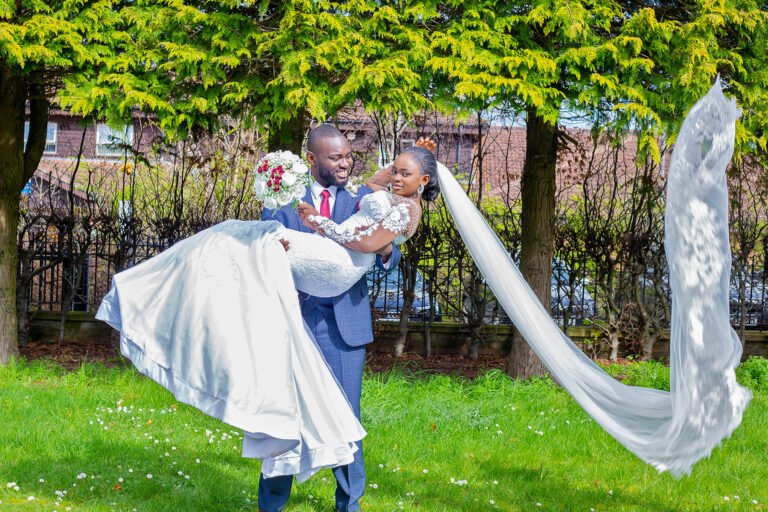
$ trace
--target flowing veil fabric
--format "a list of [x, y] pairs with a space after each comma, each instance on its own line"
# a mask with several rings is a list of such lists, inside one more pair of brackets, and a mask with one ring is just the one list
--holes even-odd
[[743, 412], [752, 396], [749, 390], [737, 384], [734, 371], [741, 358], [741, 343], [729, 323], [728, 292], [731, 262], [728, 231], [728, 209], [725, 170], [733, 151], [735, 120], [740, 114], [734, 102], [724, 98], [719, 81], [691, 110], [683, 124], [671, 160], [667, 192], [665, 247], [669, 264], [672, 295], [672, 318], [670, 346], [670, 392], [621, 384], [597, 366], [561, 331], [525, 281], [504, 246], [447, 169], [440, 164], [438, 172], [443, 197], [465, 243], [491, 289], [522, 335], [552, 374], [594, 420], [630, 451], [660, 471], [668, 471], [675, 476], [689, 474], [694, 463], [706, 456], [740, 424]]

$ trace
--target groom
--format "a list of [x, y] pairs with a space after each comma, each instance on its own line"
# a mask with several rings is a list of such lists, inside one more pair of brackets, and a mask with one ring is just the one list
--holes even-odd
[[[373, 340], [367, 283], [364, 276], [344, 294], [330, 298], [321, 298], [299, 293], [302, 315], [313, 334], [327, 362], [346, 395], [355, 414], [360, 418], [360, 404], [365, 345]], [[351, 147], [342, 133], [331, 125], [323, 124], [310, 131], [307, 143], [307, 158], [310, 164], [313, 181], [302, 200], [314, 206], [321, 213], [339, 224], [355, 213], [361, 196], [373, 191], [362, 185], [354, 196], [345, 189], [353, 162]], [[333, 472], [337, 481], [336, 509], [343, 512], [360, 510], [359, 500], [365, 491], [365, 472], [363, 460], [362, 442], [358, 442], [353, 462], [348, 465], [334, 468]], [[289, 497], [293, 476], [266, 478], [261, 476], [258, 491], [258, 504], [261, 512], [281, 512]], [[263, 209], [262, 220], [276, 220], [288, 228], [305, 232], [312, 231], [302, 224], [295, 210], [287, 207], [279, 210]], [[376, 259], [377, 265], [384, 270], [396, 268], [400, 258], [400, 250], [391, 244], [380, 252]], [[285, 241], [286, 251], [290, 248]]]

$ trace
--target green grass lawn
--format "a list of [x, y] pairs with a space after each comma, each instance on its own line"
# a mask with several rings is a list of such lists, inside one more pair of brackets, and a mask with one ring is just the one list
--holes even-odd
[[[369, 488], [363, 500], [364, 511], [565, 510], [571, 511], [768, 510], [768, 360], [754, 358], [740, 369], [739, 379], [753, 389], [755, 396], [740, 427], [709, 459], [697, 463], [691, 476], [678, 480], [659, 474], [625, 450], [584, 414], [567, 393], [545, 380], [520, 383], [493, 371], [474, 381], [448, 376], [411, 376], [406, 370], [368, 376], [364, 383], [363, 424], [369, 431], [364, 445]], [[106, 368], [93, 364], [85, 365], [71, 373], [49, 363], [21, 361], [0, 370], [0, 510], [93, 511], [256, 511], [259, 461], [240, 458], [241, 433], [175, 401], [169, 393], [129, 368]], [[335, 482], [328, 469], [295, 488], [286, 511], [333, 511]], [[614, 374], [624, 373], [625, 382], [663, 387], [669, 384], [666, 368], [653, 364], [608, 368]]]

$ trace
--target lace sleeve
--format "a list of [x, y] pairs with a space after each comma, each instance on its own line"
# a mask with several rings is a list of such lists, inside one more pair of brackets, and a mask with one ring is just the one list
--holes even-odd
[[391, 200], [393, 204], [392, 211], [389, 215], [382, 220], [382, 226], [391, 231], [403, 236], [405, 240], [409, 238], [416, 232], [421, 219], [421, 208], [419, 202], [415, 200], [395, 195], [391, 195]]
[[390, 206], [380, 219], [370, 224], [362, 226], [346, 227], [322, 216], [314, 215], [307, 218], [317, 231], [348, 248], [356, 251], [369, 253], [376, 252], [401, 236], [405, 239], [411, 236], [418, 226], [421, 212], [420, 208], [416, 201], [398, 196], [390, 196]]
[[391, 163], [381, 168], [368, 179], [365, 185], [375, 191], [386, 190], [390, 180], [392, 170], [391, 167]]
[[322, 234], [342, 245], [349, 242], [361, 241], [365, 228], [360, 226], [350, 227], [345, 227], [336, 223], [332, 220], [320, 215], [312, 215], [306, 218], [311, 223], [311, 227]]

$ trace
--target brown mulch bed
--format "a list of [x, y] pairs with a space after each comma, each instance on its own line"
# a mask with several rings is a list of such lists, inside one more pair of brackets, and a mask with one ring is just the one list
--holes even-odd
[[[486, 371], [493, 369], [504, 371], [506, 358], [502, 356], [481, 355], [475, 360], [464, 356], [444, 354], [438, 354], [425, 358], [418, 354], [407, 353], [397, 359], [392, 353], [367, 353], [365, 363], [373, 373], [384, 373], [396, 368], [412, 373], [438, 373], [461, 376], [467, 378], [474, 378]], [[20, 348], [21, 355], [28, 359], [48, 359], [70, 370], [76, 369], [84, 362], [99, 362], [109, 367], [125, 364], [117, 350], [104, 345], [70, 342], [61, 344], [48, 342], [34, 342]], [[633, 362], [621, 358], [617, 363], [630, 364]], [[609, 360], [598, 360], [607, 364]]]
[[45, 358], [71, 370], [77, 369], [84, 362], [99, 362], [109, 367], [123, 364], [121, 356], [117, 350], [106, 345], [71, 342], [66, 342], [61, 344], [52, 342], [33, 342], [19, 348], [20, 354], [28, 360]]
[[[476, 360], [461, 356], [440, 354], [425, 358], [417, 354], [408, 353], [398, 358], [386, 353], [367, 353], [366, 364], [374, 373], [386, 372], [397, 366], [411, 372], [455, 374], [474, 379], [481, 372], [495, 368], [504, 370], [505, 357], [482, 355]], [[21, 355], [28, 359], [48, 359], [70, 370], [76, 369], [84, 362], [99, 362], [107, 366], [123, 365], [123, 361], [117, 350], [104, 345], [70, 342], [61, 344], [49, 342], [34, 342], [20, 348]]]
[[375, 373], [387, 372], [396, 367], [412, 372], [435, 373], [458, 375], [468, 378], [475, 378], [479, 374], [492, 369], [497, 369], [504, 371], [506, 358], [502, 356], [481, 355], [475, 360], [464, 356], [443, 354], [432, 355], [426, 358], [409, 352], [398, 358], [388, 353], [367, 353], [366, 358], [366, 365]]

